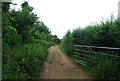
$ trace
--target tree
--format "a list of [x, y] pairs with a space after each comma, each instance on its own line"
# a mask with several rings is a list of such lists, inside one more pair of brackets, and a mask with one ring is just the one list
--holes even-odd
[[10, 17], [10, 13], [9, 10], [10, 6], [8, 6], [12, 3], [8, 3], [4, 2], [6, 3], [2, 3], [2, 31], [3, 41], [9, 44], [10, 45], [14, 46], [15, 45], [16, 45], [21, 42], [21, 37], [22, 36], [18, 35], [16, 28], [12, 27], [9, 19], [13, 19]]
[[18, 32], [18, 35], [19, 33], [22, 37], [22, 41], [25, 43], [29, 43], [32, 39], [33, 38], [32, 35], [31, 31], [32, 33], [31, 29], [33, 28], [34, 24], [37, 20], [38, 18], [36, 14], [32, 13], [33, 8], [29, 6], [28, 2], [24, 2], [21, 6], [22, 6], [22, 10], [20, 10], [16, 12], [11, 12], [11, 14], [10, 14], [13, 19], [14, 17], [14, 20], [11, 20], [12, 26], [16, 28]]

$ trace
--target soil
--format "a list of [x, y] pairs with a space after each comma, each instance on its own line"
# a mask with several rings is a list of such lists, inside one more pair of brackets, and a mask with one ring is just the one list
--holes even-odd
[[50, 47], [49, 50], [48, 48], [49, 52], [47, 60], [44, 65], [43, 73], [40, 77], [40, 79], [92, 79], [92, 77], [87, 74], [83, 69], [75, 65], [72, 60], [67, 57], [67, 56], [62, 53], [64, 52], [61, 52], [58, 46], [52, 46], [54, 47]]

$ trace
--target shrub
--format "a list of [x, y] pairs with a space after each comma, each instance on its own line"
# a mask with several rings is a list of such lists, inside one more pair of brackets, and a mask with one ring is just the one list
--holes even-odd
[[48, 52], [47, 50], [50, 45], [47, 44], [49, 43], [44, 42], [40, 42], [42, 43], [32, 44], [20, 45], [20, 46], [16, 48], [17, 47], [15, 47], [11, 49], [8, 44], [4, 43], [3, 46], [3, 79], [33, 79], [38, 77], [41, 73], [42, 67], [43, 67], [43, 63], [45, 62]]
[[[61, 45], [60, 43], [61, 50], [62, 48], [64, 52], [68, 54], [66, 55], [71, 55], [72, 58], [74, 58], [74, 51], [75, 47], [73, 46], [74, 44], [81, 45], [86, 45], [90, 46], [89, 45], [95, 46], [112, 47], [118, 47], [119, 49], [120, 45], [120, 23], [118, 19], [112, 19], [111, 17], [111, 19], [104, 22], [103, 21], [99, 24], [88, 26], [87, 27], [82, 29], [83, 28], [78, 28], [74, 30], [72, 31], [74, 32], [69, 32], [69, 30], [62, 40]], [[104, 55], [102, 56], [103, 55], [98, 55], [98, 56], [93, 54], [93, 53], [84, 52], [80, 52], [78, 53], [83, 53], [83, 54], [91, 56], [91, 59], [86, 56], [84, 61], [86, 61], [88, 65], [91, 64], [92, 64], [91, 69], [92, 67], [91, 73], [93, 73], [94, 77], [96, 77], [98, 79], [110, 79], [108, 80], [115, 79], [119, 79], [120, 75], [119, 70], [120, 64], [119, 60], [120, 60], [119, 58], [115, 59], [113, 56], [113, 59]], [[108, 50], [107, 54], [109, 54], [113, 53], [113, 55], [120, 55], [119, 52], [120, 51], [116, 51], [112, 52]], [[106, 53], [106, 51], [104, 50], [97, 50], [93, 49], [96, 51]], [[92, 58], [92, 57], [95, 56], [101, 59], [98, 60]], [[78, 48], [76, 49], [80, 49], [82, 48]], [[82, 55], [81, 56], [82, 58]]]

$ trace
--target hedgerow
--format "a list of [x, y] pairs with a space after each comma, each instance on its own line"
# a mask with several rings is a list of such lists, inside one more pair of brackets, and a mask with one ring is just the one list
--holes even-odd
[[[101, 23], [87, 26], [86, 28], [78, 28], [73, 30], [71, 33], [69, 30], [62, 40], [61, 44], [60, 45], [61, 49], [68, 55], [71, 57], [74, 57], [74, 52], [75, 47], [72, 45], [79, 45], [94, 46], [109, 47], [113, 47], [120, 48], [120, 23], [119, 19], [114, 19], [112, 16], [111, 19], [106, 20], [108, 21], [101, 21]], [[80, 52], [79, 53], [87, 54], [91, 56], [92, 57], [90, 58], [84, 57], [86, 62], [93, 64], [92, 66], [92, 70], [90, 70], [95, 79], [108, 79], [110, 80], [115, 79], [119, 79], [120, 75], [119, 70], [120, 63], [119, 61], [120, 59], [118, 58], [113, 57], [111, 58], [107, 58], [107, 56], [103, 55], [104, 56], [99, 55], [96, 57], [100, 58], [97, 62], [95, 59], [91, 58], [96, 55], [93, 54], [95, 53]], [[104, 53], [116, 55], [120, 56], [120, 52], [114, 50], [114, 52], [113, 52], [109, 50], [105, 51], [106, 50], [97, 50], [93, 49], [93, 50], [98, 52], [101, 53], [101, 52]], [[81, 49], [79, 48], [78, 48], [79, 50]]]

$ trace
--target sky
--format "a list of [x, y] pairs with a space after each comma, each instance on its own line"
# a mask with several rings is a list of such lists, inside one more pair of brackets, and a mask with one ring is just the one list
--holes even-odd
[[49, 28], [52, 33], [50, 34], [57, 35], [61, 40], [68, 30], [72, 30], [79, 27], [83, 28], [87, 26], [95, 23], [99, 23], [101, 20], [105, 20], [109, 18], [110, 18], [111, 14], [113, 14], [113, 16], [117, 17], [118, 13], [118, 3], [120, 0], [12, 0], [13, 2], [18, 4], [15, 6], [11, 6], [11, 7], [16, 9], [17, 11], [18, 7], [20, 10], [20, 6], [24, 1], [28, 1], [29, 5], [33, 7], [34, 7], [33, 13], [34, 12], [39, 18], [40, 16], [40, 21], [41, 21]]

